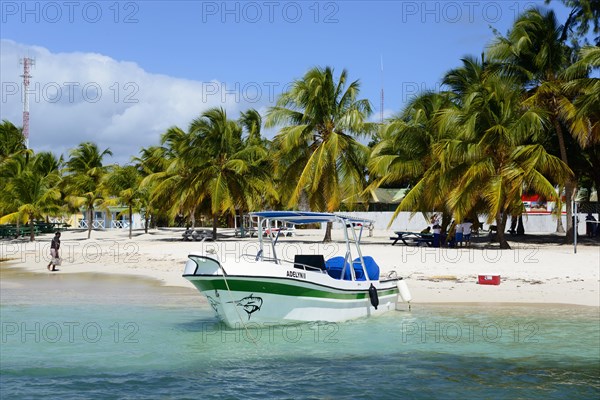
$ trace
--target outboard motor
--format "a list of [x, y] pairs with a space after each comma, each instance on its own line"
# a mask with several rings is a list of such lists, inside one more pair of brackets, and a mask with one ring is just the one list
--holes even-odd
[[369, 288], [369, 293], [370, 301], [373, 307], [377, 310], [379, 303], [378, 295], [377, 290], [371, 282], [371, 284]]

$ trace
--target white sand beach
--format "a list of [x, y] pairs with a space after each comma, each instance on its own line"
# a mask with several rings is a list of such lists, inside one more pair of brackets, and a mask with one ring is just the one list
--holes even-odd
[[[600, 307], [600, 245], [579, 245], [575, 255], [573, 246], [511, 242], [512, 250], [499, 250], [482, 241], [470, 248], [450, 249], [439, 249], [391, 244], [389, 231], [375, 231], [372, 237], [363, 237], [362, 254], [374, 256], [384, 275], [393, 270], [406, 279], [413, 296], [413, 303], [453, 303], [457, 302], [480, 303], [518, 303], [565, 304]], [[46, 267], [49, 259], [50, 234], [40, 236], [34, 243], [24, 239], [0, 242], [0, 257], [5, 265], [41, 274], [68, 274], [89, 272], [119, 275], [136, 275], [155, 279], [166, 285], [193, 288], [191, 284], [181, 276], [188, 254], [192, 251], [212, 247], [222, 259], [229, 260], [243, 254], [257, 254], [257, 239], [227, 237], [216, 242], [194, 242], [182, 240], [183, 229], [158, 229], [146, 234], [141, 231], [134, 231], [134, 237], [130, 240], [126, 231], [117, 230], [93, 231], [91, 240], [87, 240], [87, 231], [71, 230], [62, 233], [61, 255], [63, 262], [58, 272], [49, 272]], [[317, 230], [298, 230], [294, 236], [281, 238], [278, 244], [278, 256], [291, 260], [296, 253], [322, 254], [327, 258], [340, 254], [345, 248], [334, 230], [334, 243], [320, 244], [323, 233]], [[477, 276], [484, 274], [501, 275], [501, 285], [477, 285]], [[232, 234], [231, 230], [220, 230], [219, 233]]]

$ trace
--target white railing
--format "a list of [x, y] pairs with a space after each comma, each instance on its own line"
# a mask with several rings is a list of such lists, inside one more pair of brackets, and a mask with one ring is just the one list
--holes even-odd
[[[105, 229], [105, 221], [103, 220], [95, 219], [92, 223], [92, 228], [95, 229]], [[87, 220], [81, 220], [80, 219], [78, 224], [79, 228], [87, 228], [89, 227], [88, 222]]]
[[129, 221], [123, 220], [112, 220], [111, 223], [111, 228], [120, 229], [130, 228], [129, 227]]

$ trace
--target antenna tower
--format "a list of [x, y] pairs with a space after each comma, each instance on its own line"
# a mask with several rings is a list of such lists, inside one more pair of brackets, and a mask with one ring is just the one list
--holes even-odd
[[23, 130], [22, 132], [25, 139], [25, 143], [27, 148], [29, 148], [29, 87], [31, 75], [30, 74], [30, 67], [35, 65], [35, 60], [31, 58], [25, 57], [20, 62], [23, 66], [23, 75], [20, 76], [23, 78]]
[[384, 120], [384, 84], [383, 63], [383, 56], [381, 56], [381, 91], [380, 112], [380, 122], [383, 126]]

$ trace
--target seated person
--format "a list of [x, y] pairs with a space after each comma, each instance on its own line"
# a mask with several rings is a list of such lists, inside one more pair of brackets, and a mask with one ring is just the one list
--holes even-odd
[[437, 224], [433, 225], [433, 234], [434, 236], [433, 247], [440, 247], [442, 240], [442, 234], [441, 236], [442, 231], [442, 227], [438, 224], [436, 223]]
[[449, 247], [454, 247], [455, 245], [456, 224], [457, 223], [453, 220], [448, 231], [448, 233], [446, 239], [447, 243]]

